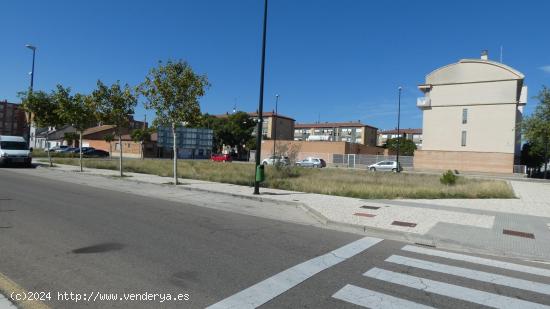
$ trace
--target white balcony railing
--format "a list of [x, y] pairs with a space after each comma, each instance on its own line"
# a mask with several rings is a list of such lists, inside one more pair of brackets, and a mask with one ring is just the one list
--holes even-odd
[[427, 108], [431, 106], [431, 101], [429, 97], [418, 97], [417, 100], [417, 107], [422, 108]]

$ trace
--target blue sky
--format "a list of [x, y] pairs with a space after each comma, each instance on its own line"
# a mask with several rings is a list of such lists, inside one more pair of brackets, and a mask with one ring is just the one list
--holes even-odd
[[[402, 127], [421, 127], [421, 112], [415, 107], [416, 99], [421, 94], [416, 87], [431, 70], [463, 58], [478, 58], [482, 49], [488, 49], [490, 58], [497, 60], [503, 45], [503, 62], [525, 73], [531, 96], [536, 94], [543, 84], [550, 86], [550, 42], [548, 38], [550, 1], [445, 1], [271, 0], [269, 8], [265, 100], [265, 111], [274, 109], [274, 94], [280, 94], [279, 112], [302, 122], [327, 121], [360, 121], [384, 129], [394, 128], [396, 121], [397, 87], [403, 85], [402, 110]], [[76, 91], [87, 93], [94, 89], [97, 78], [109, 83], [118, 80], [137, 86], [158, 60], [185, 59], [200, 73], [207, 73], [212, 86], [201, 100], [201, 110], [211, 113], [223, 113], [231, 110], [236, 102], [239, 110], [254, 111], [258, 108], [260, 55], [263, 0], [129, 1], [22, 1], [0, 2], [0, 100], [17, 101], [16, 93], [28, 87], [32, 52], [23, 46], [30, 42], [38, 47], [36, 63], [35, 88], [49, 91], [58, 83], [71, 87]], [[536, 100], [530, 99], [526, 113], [532, 112]], [[136, 119], [143, 119], [144, 111], [140, 106], [136, 112]]]

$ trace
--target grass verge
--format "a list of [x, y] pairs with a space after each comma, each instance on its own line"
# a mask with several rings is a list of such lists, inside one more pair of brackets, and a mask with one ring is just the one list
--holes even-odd
[[[393, 199], [402, 198], [421, 199], [464, 198], [515, 198], [514, 194], [507, 182], [498, 180], [489, 180], [458, 177], [455, 185], [451, 186], [440, 184], [440, 175], [380, 173], [372, 173], [362, 170], [288, 168], [282, 168], [266, 167], [266, 180], [261, 186], [271, 188], [313, 193], [369, 199]], [[178, 162], [178, 176], [184, 178], [251, 186], [254, 182], [254, 165], [249, 164], [226, 163], [206, 161], [193, 161], [183, 160]], [[124, 171], [149, 174], [172, 177], [172, 160], [137, 160], [124, 161]], [[118, 170], [118, 160], [98, 159], [84, 159], [84, 166], [90, 168]], [[54, 163], [73, 165], [79, 165], [78, 159], [70, 158], [53, 158]]]

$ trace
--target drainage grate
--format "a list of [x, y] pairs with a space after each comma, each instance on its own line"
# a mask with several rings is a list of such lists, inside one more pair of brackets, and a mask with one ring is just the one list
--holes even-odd
[[415, 223], [407, 222], [397, 221], [393, 221], [392, 224], [393, 225], [408, 227], [415, 227], [418, 225]]
[[374, 217], [377, 215], [365, 213], [354, 213], [355, 216], [370, 217]]
[[535, 238], [534, 234], [530, 233], [523, 232], [511, 230], [508, 230], [504, 229], [503, 232], [503, 234], [508, 235], [522, 237], [526, 238], [535, 239]]
[[379, 207], [373, 206], [369, 206], [365, 205], [360, 207], [361, 208], [375, 210], [377, 210], [381, 208]]

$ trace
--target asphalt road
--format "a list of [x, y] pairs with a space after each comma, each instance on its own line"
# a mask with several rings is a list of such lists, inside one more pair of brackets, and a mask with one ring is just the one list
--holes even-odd
[[[418, 246], [408, 247], [406, 243], [370, 238], [311, 226], [208, 208], [191, 201], [176, 202], [116, 191], [116, 183], [122, 181], [105, 178], [106, 183], [112, 182], [113, 191], [39, 176], [37, 170], [0, 169], [0, 272], [30, 292], [51, 292], [51, 300], [44, 302], [53, 308], [203, 308], [212, 304], [215, 309], [233, 303], [235, 308], [257, 307], [268, 308], [358, 308], [353, 303], [375, 308], [427, 306], [442, 308], [522, 307], [543, 308], [550, 305], [550, 265], [489, 257], [490, 261], [476, 259], [471, 255], [449, 256], [447, 252]], [[116, 293], [119, 298], [135, 293], [141, 297], [147, 293], [159, 295], [156, 300], [78, 301], [58, 298], [66, 292], [85, 297]], [[254, 202], [228, 197], [224, 201], [233, 208]], [[174, 297], [188, 295], [188, 300], [160, 302], [160, 297], [168, 293]], [[201, 198], [206, 205], [217, 198], [201, 192]], [[496, 261], [507, 261], [515, 264], [500, 264]]]

